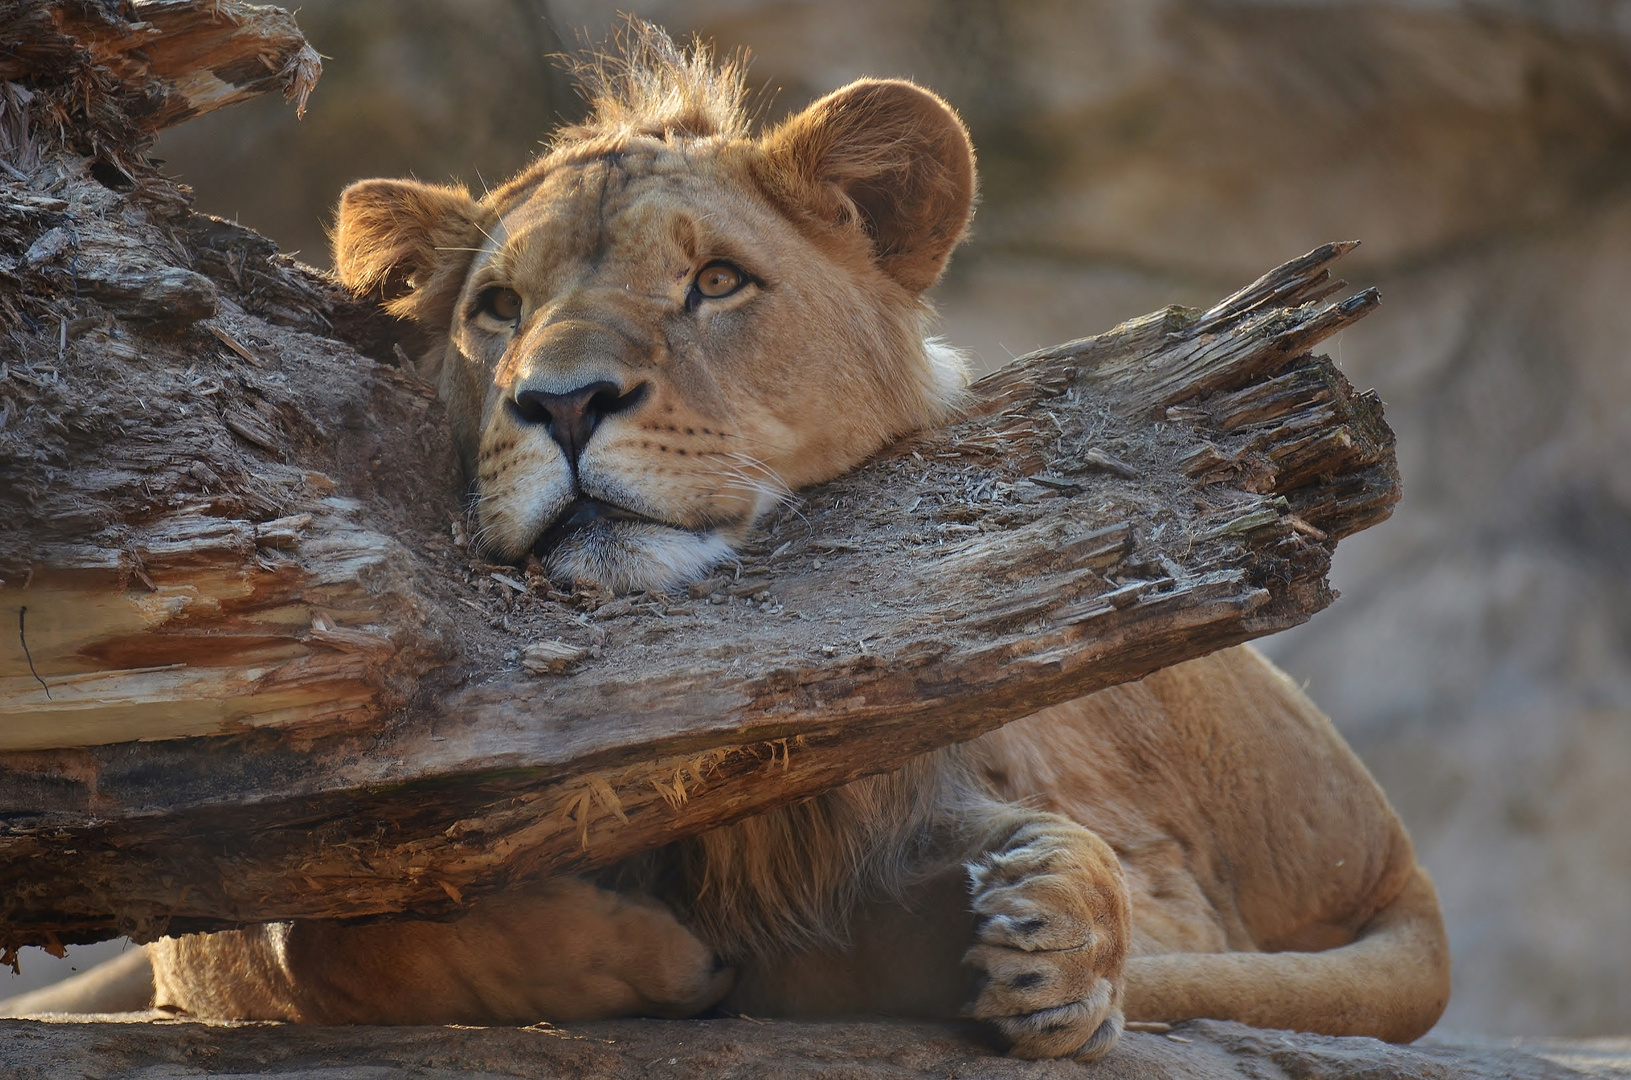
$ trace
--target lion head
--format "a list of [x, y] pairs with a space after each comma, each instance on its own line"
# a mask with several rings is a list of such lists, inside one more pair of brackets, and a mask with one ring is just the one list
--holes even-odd
[[395, 180], [360, 181], [343, 192], [333, 241], [339, 276], [353, 291], [382, 293], [392, 311], [423, 324], [436, 338], [422, 371], [438, 383], [476, 498], [477, 537], [488, 554], [511, 562], [536, 552], [554, 576], [591, 578], [618, 591], [667, 587], [701, 575], [792, 489], [835, 477], [906, 432], [942, 421], [954, 408], [966, 376], [956, 355], [925, 340], [924, 299], [967, 229], [975, 193], [974, 155], [962, 122], [942, 99], [906, 81], [862, 79], [759, 135], [750, 131], [739, 70], [715, 67], [704, 48], [681, 52], [659, 31], [637, 24], [621, 57], [598, 59], [583, 74], [592, 108], [588, 121], [562, 130], [546, 153], [515, 178], [478, 200], [462, 188]]

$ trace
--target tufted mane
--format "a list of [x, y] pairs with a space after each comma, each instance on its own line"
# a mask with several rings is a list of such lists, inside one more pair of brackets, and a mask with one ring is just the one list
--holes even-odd
[[566, 64], [591, 109], [588, 118], [557, 133], [556, 147], [583, 141], [644, 135], [665, 138], [741, 137], [747, 135], [750, 122], [745, 106], [744, 64], [739, 56], [716, 66], [712, 48], [695, 38], [688, 49], [682, 49], [661, 28], [631, 15], [614, 35], [611, 48], [567, 58]]

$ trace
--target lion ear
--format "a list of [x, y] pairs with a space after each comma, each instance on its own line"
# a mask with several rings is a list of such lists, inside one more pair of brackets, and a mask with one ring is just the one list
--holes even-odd
[[859, 225], [869, 236], [874, 256], [881, 269], [913, 294], [922, 292], [937, 281], [954, 247], [965, 236], [974, 203], [976, 183], [974, 152], [965, 127], [950, 106], [931, 92], [904, 80], [859, 80], [828, 95], [765, 135], [763, 142], [772, 194], [790, 210], [841, 227]]
[[395, 315], [446, 328], [474, 251], [483, 234], [484, 208], [462, 187], [430, 185], [408, 180], [371, 179], [351, 184], [342, 194], [332, 235], [334, 265], [341, 282], [354, 293], [376, 295]]

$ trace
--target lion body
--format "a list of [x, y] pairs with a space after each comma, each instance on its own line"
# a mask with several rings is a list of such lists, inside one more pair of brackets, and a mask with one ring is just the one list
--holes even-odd
[[[1431, 885], [1417, 866], [1408, 837], [1375, 783], [1326, 718], [1280, 671], [1249, 647], [1229, 650], [1035, 714], [936, 758], [938, 768], [966, 771], [979, 795], [1005, 805], [1056, 813], [1084, 826], [1109, 846], [1124, 877], [1131, 907], [1125, 1012], [1130, 1021], [1161, 1021], [1193, 1016], [1226, 1017], [1260, 1025], [1409, 1041], [1433, 1025], [1448, 999], [1448, 958]], [[859, 905], [843, 944], [804, 949], [746, 966], [729, 1000], [751, 1015], [838, 1015], [855, 1011], [950, 1016], [974, 996], [978, 980], [958, 962], [975, 928], [960, 863], [933, 859], [903, 898], [874, 895]], [[943, 794], [947, 784], [909, 775], [903, 782]]]
[[[1386, 799], [1322, 713], [1269, 662], [1242, 646], [1056, 707], [893, 772], [637, 857], [592, 881], [552, 880], [477, 901], [453, 923], [287, 924], [160, 941], [150, 947], [157, 1004], [205, 1016], [328, 1022], [524, 1023], [626, 1014], [691, 1015], [716, 1003], [755, 1015], [883, 1014], [982, 1017], [1025, 1056], [1101, 1056], [1131, 1020], [1208, 1016], [1320, 1032], [1411, 1040], [1434, 1024], [1448, 996], [1448, 953], [1433, 891]], [[956, 414], [963, 377], [954, 356], [925, 343], [923, 294], [965, 232], [975, 195], [967, 132], [944, 102], [907, 82], [856, 82], [758, 138], [748, 135], [738, 78], [642, 29], [627, 60], [595, 75], [596, 113], [519, 177], [479, 201], [459, 189], [370, 180], [347, 189], [334, 241], [341, 279], [441, 335], [422, 369], [437, 380], [477, 494], [478, 538], [503, 559], [536, 553], [556, 575], [593, 578], [617, 590], [666, 588], [705, 571], [792, 489], [841, 474], [898, 436]]]
[[459, 921], [346, 926], [315, 921], [162, 941], [153, 946], [159, 1004], [197, 1015], [323, 1023], [521, 1023], [631, 1014], [687, 1015], [713, 1003], [754, 1016], [956, 1016], [980, 994], [981, 974], [963, 962], [977, 929], [965, 866], [1041, 816], [1060, 815], [1090, 836], [1085, 880], [1071, 880], [1052, 903], [1092, 925], [1125, 927], [1098, 942], [1123, 954], [1125, 1019], [1163, 1022], [1201, 1015], [1306, 1031], [1411, 1040], [1433, 1025], [1448, 999], [1448, 955], [1432, 889], [1385, 797], [1325, 717], [1275, 666], [1243, 646], [1043, 711], [971, 742], [798, 804], [681, 842], [613, 869], [601, 884], [556, 880], [479, 901]]

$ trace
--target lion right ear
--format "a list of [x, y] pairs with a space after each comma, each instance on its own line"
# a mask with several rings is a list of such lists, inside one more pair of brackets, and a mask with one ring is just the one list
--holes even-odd
[[967, 233], [976, 193], [975, 155], [967, 132], [954, 110], [935, 94], [904, 80], [862, 79], [827, 95], [764, 136], [766, 185], [773, 197], [798, 218], [828, 229], [864, 231], [876, 265], [914, 296], [936, 283], [952, 251]]
[[342, 193], [332, 237], [334, 263], [341, 282], [354, 293], [378, 296], [393, 314], [439, 328], [447, 327], [473, 253], [483, 236], [484, 208], [462, 187], [430, 185], [408, 180], [371, 179], [353, 183]]

